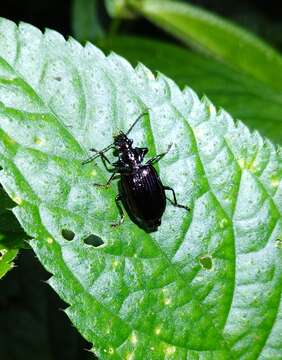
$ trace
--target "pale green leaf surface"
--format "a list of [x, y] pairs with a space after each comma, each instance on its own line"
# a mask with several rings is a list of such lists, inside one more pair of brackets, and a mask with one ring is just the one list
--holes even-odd
[[[19, 205], [13, 211], [29, 236], [33, 236], [32, 246], [43, 265], [53, 274], [49, 283], [70, 306], [67, 310], [68, 316], [86, 339], [93, 343], [95, 352], [100, 359], [174, 359], [279, 358], [282, 352], [281, 263], [281, 214], [282, 208], [281, 149], [262, 139], [258, 133], [251, 134], [242, 123], [235, 124], [229, 115], [222, 110], [219, 114], [207, 100], [201, 102], [189, 88], [182, 92], [173, 82], [164, 76], [155, 77], [148, 69], [140, 65], [135, 70], [123, 59], [113, 54], [107, 57], [90, 43], [84, 48], [71, 39], [67, 42], [58, 33], [49, 30], [44, 34], [30, 25], [22, 24], [18, 26], [3, 19], [0, 24], [0, 122], [1, 182], [8, 193]], [[161, 152], [173, 141], [173, 148], [158, 166], [163, 183], [174, 186], [181, 203], [190, 204], [191, 214], [168, 205], [160, 228], [156, 233], [146, 234], [127, 218], [125, 224], [115, 230], [109, 226], [118, 216], [114, 203], [115, 187], [107, 191], [95, 188], [92, 183], [104, 181], [108, 175], [100, 164], [83, 166], [80, 162], [88, 156], [87, 149], [94, 146], [101, 148], [111, 141], [113, 133], [120, 129], [126, 129], [145, 108], [150, 108], [150, 114], [131, 134], [137, 144], [150, 147], [150, 155]], [[100, 236], [105, 244], [97, 248], [85, 244], [83, 240], [89, 234]], [[71, 229], [76, 235], [72, 241], [64, 240], [61, 229]]]
[[151, 69], [160, 71], [173, 78], [179, 86], [183, 87], [187, 85], [191, 86], [199, 95], [207, 95], [217, 107], [222, 107], [231, 113], [234, 118], [244, 121], [250, 128], [259, 130], [265, 136], [278, 143], [282, 144], [282, 98], [269, 86], [263, 84], [251, 76], [238, 71], [217, 61], [178, 46], [154, 40], [137, 37], [119, 36], [108, 40], [104, 39], [99, 43], [107, 51], [112, 50], [123, 56], [133, 64], [135, 65], [140, 61]]
[[282, 81], [282, 58], [280, 54], [270, 46], [254, 35], [234, 24], [210, 12], [190, 4], [178, 1], [160, 0], [127, 0], [123, 4], [129, 4], [139, 13], [143, 14], [150, 20], [180, 39], [187, 44], [191, 45], [200, 50], [245, 73], [249, 74], [274, 88], [279, 92], [281, 99]]

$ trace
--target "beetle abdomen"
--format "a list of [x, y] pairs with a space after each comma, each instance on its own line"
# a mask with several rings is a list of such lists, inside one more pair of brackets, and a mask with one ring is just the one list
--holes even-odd
[[160, 225], [160, 220], [165, 209], [166, 201], [165, 193], [161, 182], [155, 169], [150, 165], [141, 166], [141, 167], [131, 174], [126, 175], [124, 174], [121, 175], [121, 183], [124, 200], [133, 216], [142, 221], [150, 228], [155, 228]]

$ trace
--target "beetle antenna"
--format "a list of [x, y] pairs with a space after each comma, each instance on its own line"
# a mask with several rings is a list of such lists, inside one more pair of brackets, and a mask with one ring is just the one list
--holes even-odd
[[134, 122], [126, 133], [125, 135], [127, 136], [131, 131], [133, 128], [137, 123], [144, 115], [149, 114], [149, 110], [151, 109], [148, 109], [140, 115], [138, 117]]
[[106, 152], [112, 148], [113, 146], [113, 144], [108, 145], [106, 148], [105, 148], [99, 151], [94, 149], [89, 149], [96, 152], [96, 154], [95, 154], [84, 161], [83, 160], [82, 165], [84, 165], [91, 162], [95, 160], [97, 158], [102, 156], [100, 155]]

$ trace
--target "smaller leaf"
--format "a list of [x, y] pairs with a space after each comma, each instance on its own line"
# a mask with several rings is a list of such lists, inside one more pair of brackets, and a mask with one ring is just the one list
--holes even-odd
[[135, 17], [137, 15], [127, 7], [127, 1], [125, 0], [105, 0], [105, 4], [109, 14], [110, 14], [110, 16], [118, 18], [124, 18], [131, 19]]
[[103, 28], [98, 15], [98, 0], [73, 0], [72, 7], [72, 26], [74, 35], [80, 42], [84, 42], [88, 40], [93, 40], [97, 38], [102, 37], [104, 34]]
[[231, 113], [233, 117], [237, 118], [245, 122], [250, 128], [259, 130], [261, 133], [277, 143], [282, 143], [282, 120], [281, 116], [282, 108], [282, 102], [276, 91], [250, 76], [233, 69], [229, 66], [225, 65], [214, 59], [210, 59], [202, 54], [198, 54], [187, 49], [160, 41], [140, 37], [126, 36], [117, 36], [110, 39], [104, 39], [99, 43], [106, 52], [114, 51], [128, 59], [134, 66], [141, 62], [150, 68], [161, 72], [168, 75], [174, 79], [180, 87], [185, 87], [188, 83], [200, 96], [207, 95], [217, 106], [222, 107]]
[[251, 33], [236, 25], [218, 16], [207, 11], [183, 2], [163, 0], [128, 0], [128, 4], [133, 7], [136, 12], [143, 15], [148, 19], [160, 27], [183, 41], [187, 45], [192, 46], [205, 53], [235, 68], [256, 78], [278, 90], [282, 91], [282, 57], [273, 48]]

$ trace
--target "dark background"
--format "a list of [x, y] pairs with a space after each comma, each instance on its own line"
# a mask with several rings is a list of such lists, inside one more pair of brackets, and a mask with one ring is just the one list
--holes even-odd
[[[251, 1], [245, 0], [186, 0], [186, 2], [195, 4], [218, 13], [239, 23], [255, 32], [277, 47], [282, 48], [282, 38], [281, 34], [282, 28], [281, 16], [282, 10], [282, 5], [280, 0], [255, 0]], [[30, 23], [43, 30], [47, 27], [58, 31], [67, 37], [72, 33], [71, 18], [71, 0], [50, 0], [46, 1], [30, 0], [20, 1], [22, 0], [10, 0], [1, 5], [0, 16], [10, 19], [16, 22], [23, 21]], [[146, 34], [150, 36], [164, 37], [165, 36], [144, 20], [129, 22], [122, 27], [122, 31], [128, 31], [141, 34]], [[103, 0], [98, 1], [101, 5], [101, 15], [103, 12]]]
[[[0, 360], [22, 360], [26, 359], [47, 360], [80, 360], [93, 359], [92, 355], [84, 349], [89, 349], [90, 345], [82, 339], [62, 310], [67, 307], [44, 281], [48, 279], [49, 275], [39, 264], [31, 250], [25, 250], [16, 259], [17, 267], [10, 272], [0, 283]], [[232, 20], [257, 33], [277, 48], [282, 49], [282, 27], [281, 16], [282, 4], [277, 0], [259, 0], [255, 1], [233, 0], [195, 0], [190, 2], [216, 12]], [[43, 30], [47, 27], [58, 31], [66, 36], [72, 34], [71, 17], [71, 1], [61, 0], [36, 1], [32, 0], [10, 0], [0, 7], [0, 16], [10, 19], [16, 22], [23, 21], [30, 23]], [[142, 19], [123, 22], [120, 29], [121, 32], [139, 34], [163, 39], [176, 42], [171, 38]], [[110, 21], [103, 7], [103, 2], [99, 0], [100, 13], [106, 27]]]

